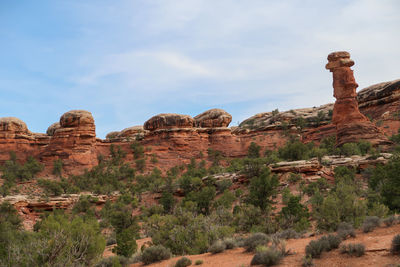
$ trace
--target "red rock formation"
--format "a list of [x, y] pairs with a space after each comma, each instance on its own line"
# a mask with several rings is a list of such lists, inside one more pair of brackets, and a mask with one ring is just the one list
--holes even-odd
[[191, 116], [187, 115], [173, 114], [169, 113], [167, 114], [161, 114], [154, 116], [144, 123], [144, 129], [146, 130], [153, 131], [161, 129], [185, 128], [193, 128], [194, 124], [194, 120]]
[[62, 159], [64, 163], [64, 166], [68, 173], [80, 173], [85, 168], [89, 169], [97, 164], [97, 156], [95, 152], [96, 138], [95, 127], [94, 120], [90, 112], [82, 110], [73, 110], [63, 114], [60, 119], [60, 127], [55, 129], [49, 143], [43, 151], [39, 154], [39, 158], [47, 165], [51, 166], [53, 161], [57, 159]]
[[335, 52], [328, 55], [328, 64], [326, 65], [326, 69], [330, 70], [333, 74], [334, 97], [337, 99], [334, 106], [332, 119], [332, 123], [336, 125], [337, 133], [337, 145], [339, 146], [351, 142], [356, 142], [360, 140], [366, 140], [370, 142], [374, 145], [384, 145], [390, 143], [380, 130], [365, 117], [359, 110], [358, 106], [356, 89], [358, 85], [355, 81], [353, 71], [349, 68], [354, 65], [354, 61], [350, 59], [350, 53], [343, 51], [341, 52]]
[[203, 128], [228, 127], [230, 123], [232, 120], [232, 116], [228, 113], [225, 111], [221, 109], [211, 109], [209, 110], [204, 112], [200, 114], [195, 117], [194, 118], [196, 125], [196, 127]]

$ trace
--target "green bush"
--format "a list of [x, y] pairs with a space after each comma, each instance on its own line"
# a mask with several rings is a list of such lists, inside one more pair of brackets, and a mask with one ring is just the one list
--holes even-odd
[[271, 240], [269, 236], [263, 233], [254, 233], [244, 240], [244, 246], [246, 249], [246, 250], [250, 252], [255, 250], [258, 246], [266, 246]]
[[351, 256], [355, 256], [360, 257], [365, 254], [365, 247], [363, 244], [359, 243], [351, 243], [347, 244], [341, 245], [339, 251], [343, 254], [348, 254]]
[[228, 237], [232, 235], [235, 230], [228, 224], [232, 221], [231, 217], [214, 213], [210, 214], [209, 216], [197, 215], [189, 211], [177, 207], [174, 214], [162, 215], [158, 215], [156, 214], [147, 219], [143, 227], [147, 235], [151, 237], [154, 244], [158, 245], [162, 245], [170, 249], [175, 255], [192, 254], [199, 254], [207, 252], [207, 250], [214, 241]]
[[283, 257], [283, 256], [279, 251], [275, 249], [270, 247], [266, 247], [266, 248], [260, 251], [256, 252], [256, 253], [252, 259], [250, 265], [257, 265], [272, 266], [278, 264]]
[[400, 180], [398, 175], [400, 172], [400, 156], [394, 155], [390, 161], [385, 165], [379, 165], [374, 169], [373, 173], [368, 182], [370, 188], [379, 194], [382, 199], [383, 204], [384, 204], [391, 210], [396, 211], [400, 211]]
[[261, 147], [254, 142], [251, 142], [251, 143], [248, 149], [248, 157], [251, 158], [259, 158], [260, 156], [260, 151]]
[[211, 252], [213, 254], [221, 253], [221, 252], [225, 251], [226, 247], [226, 245], [223, 241], [219, 240], [216, 241], [209, 247], [208, 252]]
[[353, 183], [348, 183], [344, 181], [340, 181], [327, 195], [322, 201], [313, 207], [315, 211], [313, 215], [316, 219], [318, 228], [324, 230], [336, 230], [340, 222], [350, 222], [356, 226], [360, 225], [367, 213], [367, 201], [362, 199], [361, 198], [359, 188]]
[[275, 196], [277, 192], [277, 188], [279, 184], [279, 181], [276, 175], [272, 175], [269, 169], [264, 168], [259, 176], [253, 177], [250, 182], [249, 189], [248, 203], [260, 208], [264, 211], [268, 210], [271, 206], [272, 202], [271, 197]]
[[195, 263], [195, 265], [202, 265], [203, 264], [203, 260], [196, 260]]
[[380, 218], [376, 216], [367, 216], [364, 221], [362, 225], [362, 229], [364, 233], [367, 233], [372, 231], [377, 227], [379, 227], [380, 223]]
[[357, 155], [361, 155], [361, 152], [357, 144], [358, 143], [347, 143], [343, 145], [340, 150], [341, 154], [347, 156]]
[[310, 145], [303, 144], [301, 141], [297, 140], [290, 140], [290, 141], [286, 143], [283, 147], [279, 148], [278, 152], [279, 158], [290, 161], [302, 160], [310, 158], [309, 157]]
[[152, 263], [157, 262], [171, 258], [171, 254], [170, 250], [160, 245], [155, 246], [149, 247], [144, 250], [142, 254], [142, 259], [143, 263], [147, 265]]
[[63, 167], [63, 163], [61, 159], [58, 159], [53, 162], [53, 168], [52, 172], [54, 175], [61, 176]]
[[392, 239], [391, 248], [391, 253], [394, 254], [400, 254], [400, 234], [398, 234]]
[[221, 193], [228, 189], [232, 186], [232, 181], [228, 179], [224, 179], [226, 180], [217, 181], [216, 184], [216, 186], [219, 192]]
[[185, 257], [182, 257], [182, 258], [178, 260], [174, 266], [177, 267], [186, 267], [191, 265], [192, 263], [192, 262], [189, 258]]

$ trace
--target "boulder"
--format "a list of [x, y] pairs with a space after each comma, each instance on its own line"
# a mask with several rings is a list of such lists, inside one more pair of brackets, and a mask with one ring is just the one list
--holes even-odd
[[65, 128], [74, 127], [84, 126], [88, 125], [89, 126], [94, 126], [94, 120], [92, 115], [89, 111], [81, 110], [73, 110], [63, 114], [60, 119], [60, 123], [61, 127]]
[[232, 116], [228, 113], [225, 111], [221, 109], [210, 109], [194, 117], [196, 127], [203, 128], [228, 127], [230, 123], [232, 120]]
[[161, 114], [154, 116], [148, 120], [144, 123], [144, 129], [146, 130], [153, 131], [161, 129], [166, 129], [187, 128], [193, 128], [194, 124], [194, 120], [191, 116], [187, 115], [175, 114], [167, 113], [169, 114]]
[[10, 132], [21, 133], [29, 133], [29, 131], [26, 124], [21, 120], [17, 118], [13, 117], [3, 117], [1, 118], [0, 119], [0, 131]]
[[147, 131], [145, 130], [144, 130], [143, 126], [131, 126], [133, 127], [126, 128], [121, 131], [118, 135], [120, 137], [134, 137], [138, 135], [139, 134], [143, 134]]
[[56, 123], [51, 124], [48, 128], [46, 132], [47, 135], [52, 136], [54, 135], [55, 131], [61, 127], [60, 123], [58, 122], [54, 122]]

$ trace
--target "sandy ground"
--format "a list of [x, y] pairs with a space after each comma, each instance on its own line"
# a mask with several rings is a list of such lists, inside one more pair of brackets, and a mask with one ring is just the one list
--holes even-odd
[[[389, 251], [392, 240], [395, 234], [400, 234], [400, 224], [390, 227], [380, 227], [370, 233], [365, 234], [361, 232], [357, 232], [357, 237], [348, 239], [343, 243], [363, 243], [366, 247], [366, 252], [364, 256], [360, 257], [351, 257], [347, 255], [340, 254], [337, 250], [323, 253], [320, 259], [314, 259], [314, 266], [345, 267], [362, 267], [366, 266], [387, 267], [395, 266], [400, 263], [400, 256], [392, 256]], [[203, 260], [203, 264], [198, 266], [209, 267], [245, 267], [249, 266], [252, 258], [254, 254], [245, 252], [243, 248], [236, 248], [238, 249], [228, 250], [223, 253], [213, 255], [209, 253], [187, 256], [193, 263], [197, 260]], [[301, 266], [302, 260], [305, 254], [305, 247], [311, 240], [320, 237], [316, 237], [287, 240], [287, 248], [294, 253], [284, 258], [278, 266]], [[182, 257], [176, 257], [169, 260], [152, 264], [146, 266], [153, 267], [173, 267], [176, 261]], [[142, 263], [131, 264], [130, 267], [135, 267], [144, 266]], [[138, 243], [143, 243], [141, 239]]]

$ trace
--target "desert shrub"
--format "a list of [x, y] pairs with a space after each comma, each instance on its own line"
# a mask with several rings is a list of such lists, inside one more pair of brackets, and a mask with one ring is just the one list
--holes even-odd
[[135, 159], [139, 159], [143, 157], [144, 155], [144, 147], [138, 142], [136, 141], [131, 144], [131, 148], [133, 152], [134, 157]]
[[341, 238], [336, 235], [331, 235], [331, 234], [327, 236], [327, 239], [329, 244], [330, 250], [333, 249], [337, 249], [339, 246], [342, 240], [341, 239]]
[[361, 155], [361, 152], [357, 144], [358, 143], [347, 143], [343, 145], [340, 150], [341, 154], [346, 155], [344, 156]]
[[263, 168], [261, 174], [252, 178], [251, 179], [249, 187], [249, 194], [247, 202], [257, 207], [261, 207], [261, 210], [265, 211], [269, 209], [272, 203], [271, 197], [275, 196], [277, 192], [277, 188], [279, 184], [279, 181], [276, 175], [272, 175], [268, 168]]
[[286, 143], [283, 147], [279, 148], [278, 152], [279, 158], [290, 161], [293, 161], [307, 159], [309, 158], [310, 145], [306, 144], [303, 144], [301, 141], [297, 140], [290, 140], [290, 141]]
[[284, 230], [275, 234], [278, 238], [283, 239], [296, 239], [301, 237], [301, 236], [298, 232], [293, 229], [289, 228], [289, 229]]
[[225, 180], [218, 181], [216, 182], [216, 186], [219, 192], [221, 192], [221, 193], [228, 189], [229, 189], [232, 184], [232, 181], [229, 179], [223, 179]]
[[203, 264], [203, 260], [196, 260], [195, 263], [195, 265], [202, 265]]
[[213, 213], [208, 216], [201, 215], [197, 215], [187, 210], [177, 208], [174, 214], [160, 215], [156, 214], [147, 219], [143, 227], [147, 234], [147, 235], [151, 237], [154, 244], [158, 245], [162, 245], [170, 249], [175, 255], [190, 254], [198, 254], [205, 253], [212, 243], [219, 239], [223, 239], [232, 235], [235, 230], [231, 227], [230, 227], [228, 222], [232, 221], [232, 217], [227, 217], [227, 220], [222, 218], [226, 215], [220, 216], [216, 213]]
[[395, 216], [391, 215], [393, 216], [390, 216], [384, 219], [383, 222], [385, 225], [386, 226], [388, 227], [393, 225], [394, 224], [396, 220]]
[[363, 154], [363, 156], [371, 152], [373, 148], [372, 149], [372, 144], [370, 142], [363, 140], [359, 140], [361, 141], [358, 141], [357, 145], [362, 156]]
[[338, 237], [339, 237], [343, 240], [347, 239], [349, 237], [356, 237], [355, 230], [352, 224], [345, 222], [343, 222], [338, 225], [337, 232]]
[[144, 170], [146, 166], [146, 162], [145, 158], [143, 158], [135, 160], [135, 164], [136, 168], [139, 172], [143, 173]]
[[3, 196], [9, 195], [9, 190], [14, 186], [16, 182], [25, 181], [30, 180], [43, 169], [43, 165], [38, 162], [31, 156], [29, 156], [24, 164], [18, 163], [17, 158], [15, 152], [10, 152], [10, 159], [5, 162], [3, 166], [0, 167], [0, 171], [2, 172], [1, 178], [4, 179], [3, 185], [0, 187], [0, 191]]
[[192, 262], [189, 258], [185, 257], [183, 257], [177, 261], [174, 266], [177, 267], [186, 267], [191, 265], [192, 263]]
[[295, 183], [301, 180], [301, 176], [300, 174], [290, 173], [288, 180], [289, 183]]
[[313, 240], [306, 246], [306, 250], [305, 251], [307, 256], [311, 257], [312, 258], [319, 258], [323, 251], [324, 251], [325, 247], [323, 243], [318, 240]]
[[170, 250], [160, 245], [155, 246], [149, 247], [144, 250], [142, 254], [142, 260], [145, 265], [160, 261], [168, 259], [171, 257], [171, 253]]
[[208, 152], [208, 157], [210, 161], [211, 161], [213, 166], [219, 166], [220, 164], [220, 162], [223, 158], [223, 153], [220, 151], [209, 148], [207, 152]]
[[348, 243], [350, 244], [345, 244], [341, 245], [339, 251], [343, 254], [348, 254], [351, 256], [355, 256], [360, 257], [365, 254], [365, 247], [363, 244], [359, 243]]
[[275, 249], [270, 247], [266, 247], [265, 249], [261, 249], [258, 251], [256, 253], [252, 259], [250, 265], [257, 265], [272, 266], [278, 264], [280, 260], [281, 260], [283, 256], [279, 251]]
[[216, 241], [209, 247], [208, 252], [211, 252], [213, 254], [221, 253], [221, 252], [225, 251], [226, 247], [226, 245], [223, 241], [219, 240]]
[[224, 242], [227, 250], [229, 249], [233, 249], [237, 247], [237, 243], [235, 239], [231, 238], [228, 238], [224, 239]]
[[314, 266], [312, 257], [308, 256], [304, 256], [302, 259], [302, 267], [309, 267]]
[[354, 226], [359, 226], [363, 220], [367, 212], [367, 201], [360, 198], [359, 188], [353, 184], [340, 181], [327, 195], [320, 203], [317, 203], [315, 211], [313, 215], [317, 221], [317, 228], [325, 230], [336, 230], [340, 222], [351, 222]]
[[58, 159], [53, 162], [53, 168], [52, 172], [54, 175], [61, 176], [63, 167], [63, 163], [61, 159]]
[[294, 227], [296, 231], [302, 231], [307, 229], [310, 225], [308, 220], [309, 216], [308, 208], [304, 205], [300, 203], [301, 197], [299, 196], [290, 195], [287, 205], [283, 207], [279, 215], [280, 226], [283, 228], [287, 228]]
[[341, 243], [341, 239], [337, 236], [331, 235], [327, 235], [329, 236], [324, 236], [320, 238], [317, 240], [312, 240], [306, 247], [306, 256], [308, 256], [312, 258], [319, 258], [323, 251], [330, 251], [330, 250], [338, 248], [340, 243]]
[[329, 185], [326, 179], [324, 178], [319, 178], [317, 181], [313, 182], [311, 182], [308, 186], [304, 188], [304, 193], [305, 193], [309, 196], [313, 196], [318, 189], [320, 192], [324, 191], [329, 188]]
[[251, 158], [259, 158], [260, 156], [260, 151], [261, 147], [254, 142], [251, 142], [251, 143], [248, 149], [248, 157]]
[[400, 254], [400, 234], [398, 234], [392, 239], [391, 248], [391, 253], [394, 254]]
[[122, 256], [110, 256], [112, 257], [104, 258], [94, 266], [97, 267], [119, 267], [126, 266], [129, 264], [134, 263], [131, 261], [132, 260]]
[[117, 254], [122, 256], [129, 257], [136, 251], [137, 247], [136, 240], [139, 236], [139, 228], [136, 217], [132, 216], [132, 206], [124, 204], [122, 199], [118, 199], [120, 200], [113, 204], [107, 201], [101, 212], [102, 219], [113, 227], [116, 235], [116, 240], [117, 246], [113, 248], [113, 252]]
[[221, 207], [229, 209], [231, 208], [233, 203], [236, 199], [236, 198], [235, 194], [228, 190], [224, 190], [226, 191], [217, 199], [213, 203], [216, 208]]
[[370, 232], [374, 230], [374, 229], [380, 225], [380, 218], [376, 216], [367, 216], [364, 221], [362, 225], [362, 229], [364, 233]]
[[269, 236], [263, 233], [255, 233], [246, 238], [244, 242], [244, 246], [248, 252], [256, 250], [257, 246], [264, 246], [268, 244], [271, 240]]
[[184, 202], [191, 201], [197, 204], [197, 209], [198, 213], [207, 214], [211, 213], [210, 212], [211, 202], [214, 200], [216, 193], [215, 187], [211, 186], [207, 186], [198, 191], [191, 192], [184, 197], [186, 198], [182, 201]]
[[82, 175], [72, 176], [67, 180], [82, 191], [89, 191], [101, 194], [111, 194], [113, 191], [125, 189], [126, 185], [125, 183], [133, 180], [135, 176], [135, 171], [131, 168], [129, 164], [123, 162], [126, 153], [119, 147], [115, 148], [112, 144], [110, 147], [110, 157], [106, 159], [99, 155], [99, 164], [91, 169], [90, 171], [85, 171]]

